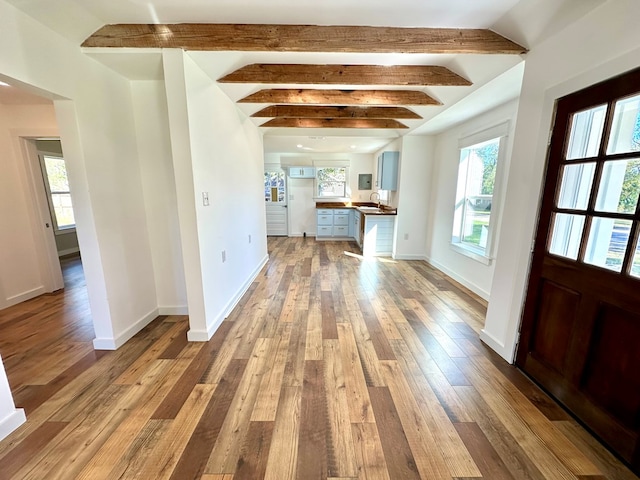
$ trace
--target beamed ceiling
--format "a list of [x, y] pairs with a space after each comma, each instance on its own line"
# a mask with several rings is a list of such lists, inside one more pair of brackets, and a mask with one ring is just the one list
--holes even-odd
[[[260, 58], [260, 53], [295, 55], [296, 61], [284, 62], [246, 62], [220, 75], [213, 69], [209, 73], [239, 106], [255, 104], [259, 111], [246, 112], [269, 132], [278, 129], [291, 133], [291, 129], [305, 129], [360, 132], [391, 130], [398, 136], [415, 129], [424, 123], [424, 109], [447, 106], [441, 99], [426, 93], [437, 87], [465, 90], [473, 87], [473, 82], [465, 73], [460, 57], [518, 56], [527, 52], [525, 48], [488, 29], [419, 28], [395, 27], [237, 24], [182, 23], [178, 24], [117, 24], [103, 26], [83, 42], [84, 52], [107, 52], [111, 49], [141, 49], [180, 48], [198, 55], [204, 52], [251, 52], [254, 58]], [[238, 95], [231, 84], [250, 89], [249, 95]], [[328, 58], [336, 58], [335, 62], [312, 62], [319, 55]], [[347, 54], [352, 61], [348, 63], [341, 61]], [[467, 93], [459, 92], [454, 98], [463, 98]]]

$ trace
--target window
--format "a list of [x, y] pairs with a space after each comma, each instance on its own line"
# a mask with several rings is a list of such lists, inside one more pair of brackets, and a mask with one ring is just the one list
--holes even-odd
[[264, 176], [264, 193], [266, 202], [279, 203], [285, 202], [285, 173], [281, 170], [276, 171], [272, 170], [270, 171], [265, 171]]
[[492, 232], [495, 222], [496, 208], [495, 204], [500, 160], [503, 148], [503, 140], [507, 132], [508, 125], [504, 124], [468, 138], [461, 141], [452, 235], [452, 244], [459, 252], [488, 264], [491, 258]]
[[347, 185], [347, 167], [317, 167], [316, 172], [317, 196], [325, 198], [337, 198], [346, 197]]
[[61, 157], [46, 155], [41, 155], [40, 157], [51, 214], [55, 232], [71, 229], [75, 227], [75, 221], [68, 181], [65, 160]]
[[568, 145], [561, 161], [559, 176], [559, 188], [552, 211], [552, 233], [547, 249], [551, 254], [605, 269], [624, 275], [640, 278], [640, 235], [634, 233], [640, 220], [640, 210], [638, 206], [640, 194], [640, 94], [635, 94], [609, 103], [598, 105], [572, 114]]

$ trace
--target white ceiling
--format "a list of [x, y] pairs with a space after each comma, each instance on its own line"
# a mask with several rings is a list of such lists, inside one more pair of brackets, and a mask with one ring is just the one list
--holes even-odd
[[[325, 0], [321, 2], [313, 0], [62, 0], [5, 0], [78, 45], [102, 25], [118, 23], [263, 23], [478, 28], [491, 28], [528, 47], [542, 35], [550, 35], [604, 0], [397, 0]], [[316, 151], [324, 153], [342, 151], [368, 152], [377, 150], [399, 136], [407, 134], [433, 134], [518, 96], [524, 70], [522, 62], [526, 56], [508, 55], [450, 55], [248, 52], [189, 52], [190, 56], [215, 80], [249, 63], [419, 64], [443, 65], [473, 82], [472, 87], [427, 87], [419, 89], [443, 102], [443, 106], [410, 107], [425, 119], [402, 121], [411, 128], [404, 130], [308, 129], [264, 129], [266, 150], [286, 152]], [[121, 49], [83, 49], [87, 54], [128, 78], [137, 80], [162, 79], [162, 60], [159, 50]], [[220, 88], [234, 101], [263, 88], [288, 88], [284, 85], [219, 84]], [[237, 104], [248, 116], [263, 108], [266, 104]], [[252, 119], [258, 126], [269, 119]], [[321, 142], [308, 137], [325, 137]]]

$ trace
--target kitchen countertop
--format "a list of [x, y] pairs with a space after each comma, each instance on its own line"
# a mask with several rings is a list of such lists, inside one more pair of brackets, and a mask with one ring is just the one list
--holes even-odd
[[354, 209], [366, 215], [374, 215], [378, 216], [383, 215], [397, 215], [397, 209], [382, 205], [378, 206], [377, 204], [369, 202], [316, 202], [316, 209], [342, 209], [347, 208]]

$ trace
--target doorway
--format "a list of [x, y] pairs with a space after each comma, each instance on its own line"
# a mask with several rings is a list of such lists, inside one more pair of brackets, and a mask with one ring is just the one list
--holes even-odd
[[[35, 143], [40, 169], [41, 182], [44, 188], [47, 210], [44, 204], [40, 206], [45, 218], [48, 210], [49, 216], [45, 224], [45, 233], [53, 235], [57, 256], [61, 263], [64, 259], [73, 258], [80, 259], [80, 250], [76, 230], [75, 219], [65, 160], [61, 143], [59, 138], [40, 138], [26, 141]], [[66, 277], [63, 275], [66, 287]], [[38, 175], [34, 170], [33, 174]]]
[[269, 169], [265, 169], [264, 176], [264, 191], [266, 210], [266, 224], [267, 236], [288, 236], [288, 212], [286, 184], [286, 175], [282, 168], [274, 167]]
[[640, 469], [640, 313], [640, 105], [640, 69], [638, 69], [558, 100], [531, 268], [516, 363], [572, 412], [638, 473]]

